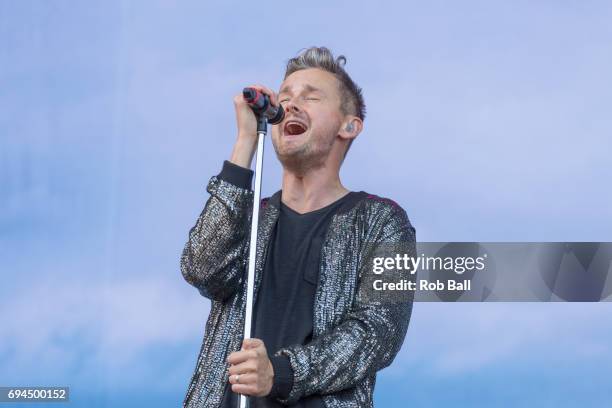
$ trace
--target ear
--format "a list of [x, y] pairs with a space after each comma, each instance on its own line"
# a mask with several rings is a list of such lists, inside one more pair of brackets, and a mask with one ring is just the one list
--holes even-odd
[[359, 117], [353, 116], [347, 116], [340, 129], [338, 135], [343, 139], [352, 139], [356, 138], [358, 134], [362, 131], [363, 127], [363, 122]]

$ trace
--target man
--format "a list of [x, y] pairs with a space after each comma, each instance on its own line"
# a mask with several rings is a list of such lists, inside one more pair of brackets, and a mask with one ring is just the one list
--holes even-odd
[[372, 396], [377, 372], [391, 363], [403, 343], [412, 309], [412, 297], [403, 301], [381, 302], [368, 295], [371, 288], [365, 278], [366, 247], [407, 242], [414, 253], [415, 232], [404, 210], [393, 201], [363, 192], [350, 191], [340, 182], [339, 169], [351, 144], [363, 128], [365, 108], [361, 90], [344, 70], [345, 57], [336, 58], [326, 47], [311, 47], [289, 61], [279, 94], [264, 86], [251, 85], [269, 96], [275, 106], [282, 105], [286, 113], [283, 123], [272, 126], [272, 142], [283, 169], [282, 188], [272, 196], [262, 199], [258, 232], [252, 338], [243, 340], [250, 220], [253, 199], [251, 162], [256, 148], [257, 137], [255, 116], [240, 94], [234, 98], [238, 135], [229, 161], [225, 161], [221, 173], [211, 178], [207, 190], [211, 195], [190, 234], [180, 260], [183, 277], [212, 302], [203, 344], [184, 403], [184, 407], [237, 407], [239, 393], [250, 396], [251, 407], [373, 407]]

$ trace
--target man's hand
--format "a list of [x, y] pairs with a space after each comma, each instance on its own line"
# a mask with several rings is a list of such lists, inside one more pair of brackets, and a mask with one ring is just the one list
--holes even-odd
[[229, 381], [232, 385], [232, 391], [236, 393], [253, 396], [263, 397], [269, 394], [272, 388], [274, 376], [273, 367], [269, 358], [263, 341], [255, 338], [244, 339], [241, 351], [233, 352], [228, 356], [227, 361], [230, 365], [229, 370]]
[[[257, 120], [255, 115], [244, 98], [242, 93], [235, 95], [233, 99], [235, 110], [238, 135], [229, 161], [233, 163], [246, 168], [250, 168], [252, 159], [256, 148], [258, 138], [257, 129]], [[273, 106], [279, 106], [277, 95], [274, 91], [269, 88], [262, 85], [255, 84], [248, 86], [268, 95]]]

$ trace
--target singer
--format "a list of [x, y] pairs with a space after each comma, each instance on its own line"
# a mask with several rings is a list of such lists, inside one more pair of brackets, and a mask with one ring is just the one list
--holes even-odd
[[251, 163], [257, 143], [257, 118], [241, 93], [234, 98], [238, 134], [229, 160], [225, 160], [219, 174], [211, 178], [207, 186], [210, 196], [190, 233], [179, 262], [184, 279], [212, 302], [203, 342], [183, 407], [237, 408], [240, 394], [250, 396], [250, 407], [373, 407], [373, 394], [377, 371], [391, 364], [405, 337], [412, 309], [412, 300], [388, 303], [374, 301], [365, 294], [369, 288], [361, 282], [365, 245], [409, 243], [412, 256], [416, 256], [415, 231], [405, 211], [395, 201], [361, 191], [348, 190], [340, 181], [339, 170], [352, 143], [363, 129], [365, 106], [361, 90], [344, 69], [346, 57], [335, 58], [326, 47], [311, 47], [290, 59], [278, 94], [263, 85], [250, 86], [269, 97], [272, 105], [283, 108], [286, 117], [272, 128], [272, 144], [283, 168], [282, 187], [273, 196], [261, 199], [256, 263], [252, 338], [243, 340], [249, 237], [253, 199]]

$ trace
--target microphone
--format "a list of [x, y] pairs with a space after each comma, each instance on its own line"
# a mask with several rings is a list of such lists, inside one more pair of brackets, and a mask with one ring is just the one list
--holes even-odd
[[248, 87], [243, 89], [243, 96], [245, 100], [249, 105], [256, 115], [262, 115], [267, 118], [269, 124], [279, 124], [284, 118], [284, 109], [280, 105], [276, 107], [272, 105], [268, 96], [254, 88]]

